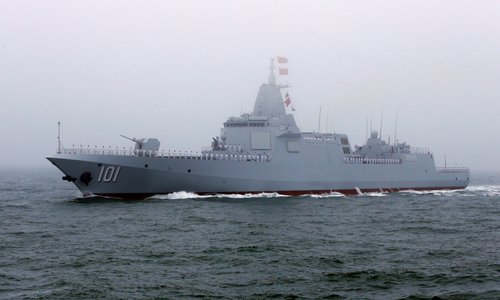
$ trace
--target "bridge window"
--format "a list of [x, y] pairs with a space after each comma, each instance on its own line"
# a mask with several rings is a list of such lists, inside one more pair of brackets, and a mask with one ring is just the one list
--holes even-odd
[[252, 127], [264, 127], [265, 124], [261, 122], [262, 123], [249, 123], [249, 126]]
[[248, 125], [248, 123], [244, 122], [228, 122], [224, 123], [224, 126], [227, 127], [247, 127]]

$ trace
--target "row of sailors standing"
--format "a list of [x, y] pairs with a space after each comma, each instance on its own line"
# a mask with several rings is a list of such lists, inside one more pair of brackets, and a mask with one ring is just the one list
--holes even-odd
[[207, 160], [214, 160], [237, 161], [243, 161], [264, 162], [268, 162], [270, 157], [266, 154], [234, 154], [215, 152], [205, 152], [192, 154], [186, 153], [188, 152], [182, 153], [181, 151], [177, 152], [175, 150], [172, 154], [169, 150], [165, 156], [162, 151], [161, 157], [165, 157], [181, 159]]
[[268, 160], [268, 155], [264, 154], [239, 154], [217, 153], [203, 153], [202, 155], [202, 159], [211, 160], [216, 160], [237, 161], [246, 161], [263, 162], [267, 162]]
[[348, 163], [357, 164], [399, 164], [402, 162], [401, 159], [395, 159], [379, 158], [375, 158], [355, 157], [344, 157], [344, 162]]

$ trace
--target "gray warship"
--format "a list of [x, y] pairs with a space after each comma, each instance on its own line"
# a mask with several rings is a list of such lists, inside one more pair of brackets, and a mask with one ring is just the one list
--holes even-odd
[[276, 83], [275, 67], [272, 60], [268, 82], [261, 85], [252, 112], [229, 118], [224, 122], [219, 136], [212, 139], [210, 147], [200, 152], [176, 152], [160, 150], [160, 141], [155, 138], [133, 138], [134, 148], [63, 148], [59, 139], [57, 154], [46, 158], [64, 173], [62, 179], [73, 183], [86, 196], [98, 196], [134, 199], [143, 199], [154, 195], [185, 191], [200, 194], [240, 194], [277, 193], [285, 195], [295, 195], [341, 193], [347, 195], [375, 192], [393, 192], [405, 190], [448, 190], [465, 188], [471, 179], [468, 167], [437, 168], [431, 151], [420, 148], [414, 148], [405, 143], [389, 143], [382, 139], [376, 131], [372, 131], [363, 146], [352, 146], [347, 134], [312, 132], [301, 132], [296, 123], [293, 113], [287, 113], [288, 99], [283, 100], [282, 91], [286, 86]]

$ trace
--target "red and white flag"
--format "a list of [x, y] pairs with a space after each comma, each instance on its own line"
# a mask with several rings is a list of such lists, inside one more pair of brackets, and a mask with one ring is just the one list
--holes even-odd
[[288, 75], [288, 69], [286, 68], [279, 68], [279, 75]]
[[289, 94], [287, 93], [285, 97], [285, 101], [284, 102], [287, 108], [290, 104], [291, 106], [291, 100]]
[[293, 105], [292, 104], [291, 98], [290, 97], [288, 93], [286, 93], [285, 100], [284, 102], [286, 106], [287, 107], [291, 105], [291, 107], [292, 111], [296, 111]]
[[284, 57], [278, 56], [277, 57], [277, 61], [279, 64], [283, 64], [288, 63], [288, 59]]

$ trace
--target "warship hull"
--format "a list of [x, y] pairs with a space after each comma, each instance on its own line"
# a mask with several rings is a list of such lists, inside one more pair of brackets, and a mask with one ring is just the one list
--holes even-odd
[[223, 125], [220, 136], [214, 137], [210, 149], [196, 153], [160, 151], [160, 141], [155, 138], [129, 139], [135, 143], [134, 149], [113, 150], [109, 148], [79, 149], [65, 149], [61, 147], [60, 136], [57, 154], [47, 158], [64, 173], [63, 179], [74, 183], [84, 195], [118, 196], [124, 198], [142, 198], [152, 195], [184, 191], [202, 194], [227, 193], [252, 193], [273, 192], [290, 195], [339, 192], [345, 194], [355, 194], [370, 192], [409, 190], [461, 189], [469, 184], [470, 171], [466, 168], [436, 168], [432, 153], [424, 149], [411, 147], [405, 143], [386, 143], [375, 130], [362, 146], [351, 146], [348, 135], [332, 133], [308, 132], [301, 132], [296, 124], [288, 91], [284, 100], [282, 90], [289, 87], [277, 83], [272, 60], [268, 83], [262, 84], [258, 92], [253, 111], [236, 117], [229, 117]]
[[239, 194], [271, 192], [287, 195], [322, 194], [336, 192], [348, 195], [370, 192], [394, 192], [402, 190], [464, 189], [469, 181], [469, 174], [463, 170], [427, 168], [422, 164], [403, 163], [394, 165], [386, 164], [347, 164], [341, 158], [337, 162], [319, 163], [320, 159], [302, 160], [298, 158], [294, 163], [286, 162], [238, 161], [212, 160], [194, 156], [188, 157], [151, 157], [108, 155], [90, 155], [58, 154], [48, 159], [64, 173], [66, 180], [72, 181], [84, 195], [95, 195], [135, 199], [142, 199], [153, 195], [184, 191], [202, 194]]

